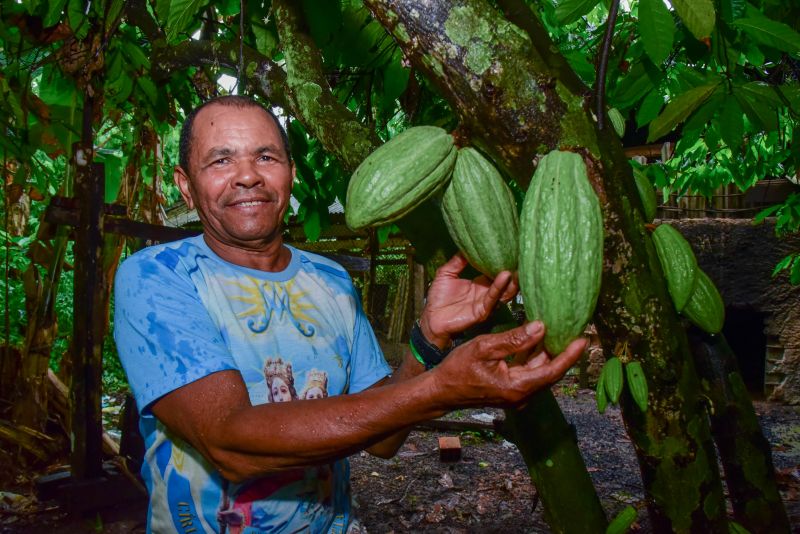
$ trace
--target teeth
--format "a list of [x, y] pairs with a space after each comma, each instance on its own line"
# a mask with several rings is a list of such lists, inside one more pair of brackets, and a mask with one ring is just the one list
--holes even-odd
[[251, 201], [249, 202], [244, 202], [239, 204], [240, 206], [251, 207], [249, 206], [254, 206], [264, 203], [260, 201]]

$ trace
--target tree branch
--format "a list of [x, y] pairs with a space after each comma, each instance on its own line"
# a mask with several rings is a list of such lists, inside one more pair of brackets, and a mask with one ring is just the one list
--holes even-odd
[[326, 150], [339, 158], [345, 169], [352, 171], [375, 148], [380, 145], [380, 140], [374, 132], [358, 120], [355, 115], [333, 96], [322, 66], [322, 59], [313, 39], [307, 31], [303, 14], [294, 2], [287, 0], [275, 0], [273, 7], [279, 37], [286, 61], [288, 97], [293, 112], [322, 144]]

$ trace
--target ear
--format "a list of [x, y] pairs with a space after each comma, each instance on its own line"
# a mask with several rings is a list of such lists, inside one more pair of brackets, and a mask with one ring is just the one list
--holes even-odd
[[292, 178], [290, 186], [290, 192], [293, 190], [294, 184], [296, 177], [296, 166], [292, 160], [291, 165], [291, 174]]
[[191, 193], [191, 186], [189, 177], [185, 170], [180, 166], [176, 166], [174, 170], [173, 178], [180, 191], [182, 197], [189, 209], [194, 209], [194, 205]]

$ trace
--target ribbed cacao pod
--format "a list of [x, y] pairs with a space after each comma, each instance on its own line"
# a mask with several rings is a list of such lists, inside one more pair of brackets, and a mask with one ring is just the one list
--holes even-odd
[[650, 181], [644, 173], [634, 167], [633, 174], [637, 188], [643, 207], [645, 220], [649, 223], [655, 218], [657, 207], [657, 200], [655, 191]]
[[677, 311], [681, 312], [686, 305], [695, 287], [699, 270], [696, 259], [690, 245], [677, 229], [667, 224], [660, 224], [653, 233], [653, 239], [657, 254], [666, 278], [668, 290]]
[[713, 282], [703, 270], [699, 270], [697, 282], [694, 290], [689, 300], [682, 313], [693, 323], [700, 328], [709, 333], [714, 334], [720, 332], [723, 326], [725, 317], [725, 310], [724, 303], [720, 294]]
[[617, 403], [623, 387], [623, 373], [622, 364], [618, 357], [612, 357], [605, 362], [603, 371], [604, 379], [604, 383], [608, 399], [613, 403]]
[[598, 412], [602, 415], [606, 409], [608, 401], [607, 396], [605, 389], [605, 384], [604, 375], [605, 367], [602, 369], [596, 385], [596, 401]]
[[647, 410], [649, 392], [646, 378], [640, 362], [636, 361], [630, 361], [625, 365], [626, 377], [629, 390], [633, 399], [637, 405], [643, 412]]
[[348, 185], [345, 214], [347, 226], [355, 230], [384, 224], [401, 218], [443, 187], [451, 175], [456, 156], [453, 137], [441, 128], [432, 126], [420, 126], [410, 128], [379, 147], [362, 162], [353, 174]]
[[581, 335], [594, 310], [600, 289], [603, 251], [603, 221], [599, 201], [588, 179], [585, 163], [579, 154], [555, 150], [544, 156], [537, 167], [524, 201], [520, 223], [519, 281], [528, 320], [542, 320], [546, 326], [545, 347], [551, 354], [559, 354], [574, 339]]
[[607, 114], [608, 118], [612, 124], [612, 126], [619, 137], [622, 138], [625, 133], [625, 119], [620, 111], [616, 108], [609, 109]]
[[444, 219], [453, 240], [471, 264], [484, 274], [493, 277], [503, 270], [517, 270], [519, 222], [513, 194], [495, 167], [475, 149], [466, 147], [459, 149], [451, 180], [443, 195], [442, 208]]

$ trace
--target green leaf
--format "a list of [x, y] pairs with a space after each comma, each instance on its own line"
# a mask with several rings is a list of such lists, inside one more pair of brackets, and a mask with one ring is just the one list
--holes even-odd
[[273, 57], [277, 49], [278, 41], [276, 34], [273, 30], [264, 26], [257, 24], [252, 24], [252, 30], [256, 38], [256, 47], [258, 51], [268, 57]]
[[129, 66], [130, 70], [136, 71], [142, 68], [145, 70], [150, 70], [150, 62], [144, 51], [140, 48], [138, 44], [132, 41], [124, 41], [122, 47], [123, 54], [127, 57], [131, 64]]
[[648, 142], [658, 139], [671, 131], [693, 113], [700, 105], [704, 103], [719, 86], [721, 82], [717, 81], [694, 88], [678, 96], [668, 103], [665, 109], [656, 119], [651, 122], [649, 130]]
[[557, 5], [555, 12], [556, 18], [560, 24], [569, 24], [578, 20], [579, 18], [588, 13], [597, 5], [599, 0], [560, 0]]
[[726, 23], [730, 23], [744, 14], [747, 3], [746, 0], [720, 0], [720, 11], [722, 18]]
[[792, 268], [790, 278], [790, 282], [794, 285], [800, 285], [800, 261], [796, 256]]
[[50, 0], [46, 14], [43, 20], [43, 27], [50, 27], [56, 25], [61, 19], [63, 10], [68, 0]]
[[405, 90], [409, 81], [410, 70], [402, 65], [402, 60], [403, 54], [398, 48], [393, 55], [390, 62], [386, 66], [383, 71], [383, 87], [386, 99], [389, 103], [401, 95]]
[[740, 153], [743, 142], [744, 131], [743, 112], [735, 97], [727, 97], [718, 119], [720, 133], [723, 140], [733, 153]]
[[136, 84], [142, 91], [145, 95], [150, 104], [156, 105], [158, 99], [158, 94], [156, 86], [154, 82], [148, 77], [143, 76], [136, 79]]
[[760, 44], [772, 47], [795, 56], [800, 55], [800, 34], [787, 25], [764, 17], [752, 18], [748, 17], [738, 19], [731, 24], [740, 29], [754, 41]]
[[302, 7], [313, 38], [320, 47], [324, 47], [331, 42], [342, 23], [342, 7], [340, 1], [322, 0], [302, 0]]
[[315, 205], [313, 208], [306, 212], [303, 222], [303, 226], [304, 232], [308, 240], [313, 242], [318, 240], [321, 233], [320, 213]]
[[706, 128], [706, 124], [711, 120], [724, 101], [725, 97], [722, 91], [715, 91], [692, 115], [691, 117], [687, 119], [683, 129], [684, 133], [688, 130], [695, 129], [702, 131]]
[[168, 42], [175, 42], [177, 37], [191, 26], [194, 19], [207, 4], [210, 0], [172, 0], [169, 4], [169, 11], [166, 20], [166, 36]]
[[657, 117], [664, 103], [664, 98], [658, 88], [655, 88], [647, 94], [647, 95], [642, 101], [636, 113], [637, 126], [640, 128], [650, 122]]
[[715, 10], [712, 0], [673, 0], [670, 2], [688, 29], [696, 39], [701, 40], [711, 37], [710, 36], [715, 24]]
[[658, 72], [654, 67], [648, 69], [641, 61], [633, 67], [617, 86], [613, 94], [613, 98], [610, 98], [610, 104], [621, 109], [627, 109], [641, 99], [642, 95], [653, 89], [658, 81], [651, 73], [651, 71]]
[[675, 26], [671, 13], [662, 0], [641, 0], [639, 6], [639, 22], [638, 26], [646, 53], [656, 65], [660, 65], [668, 56], [672, 49], [675, 30]]
[[85, 38], [89, 30], [89, 25], [84, 10], [84, 4], [83, 0], [69, 0], [67, 8], [67, 19], [70, 27], [78, 40]]
[[733, 93], [745, 114], [751, 122], [765, 130], [774, 130], [778, 128], [778, 110], [781, 106], [781, 103], [774, 91], [769, 85], [761, 82], [752, 82], [735, 87]]
[[241, 0], [217, 0], [214, 4], [219, 14], [223, 16], [230, 16], [239, 14], [241, 7]]
[[783, 270], [791, 266], [795, 258], [794, 254], [785, 257], [776, 265], [772, 273], [772, 277], [776, 276]]

